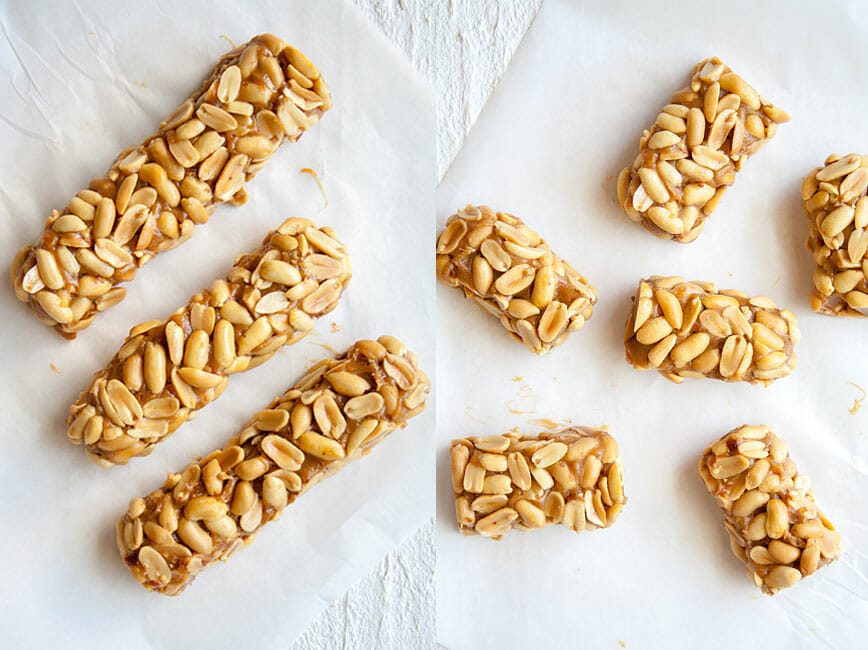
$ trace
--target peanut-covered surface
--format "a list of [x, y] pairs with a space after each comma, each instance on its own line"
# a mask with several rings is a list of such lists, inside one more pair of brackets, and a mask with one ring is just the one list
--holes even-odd
[[450, 217], [445, 228], [438, 237], [436, 266], [437, 276], [440, 281], [463, 291], [465, 296], [499, 319], [504, 328], [531, 351], [541, 355], [564, 342], [571, 332], [580, 329], [591, 315], [597, 299], [596, 290], [584, 277], [552, 251], [548, 243], [515, 216], [495, 211], [486, 206], [468, 206]]
[[836, 559], [840, 551], [841, 537], [818, 509], [807, 477], [799, 474], [796, 465], [789, 455], [785, 442], [763, 425], [751, 426], [744, 425], [730, 432], [704, 451], [699, 463], [699, 472], [708, 490], [724, 513], [724, 523], [733, 553], [747, 565], [748, 573], [763, 592], [771, 595], [798, 582]]
[[752, 296], [737, 290], [718, 290], [712, 282], [689, 282], [680, 277], [653, 276], [641, 281], [626, 325], [625, 344], [627, 361], [638, 369], [655, 369], [673, 382], [680, 383], [687, 377], [720, 379], [728, 381], [743, 381], [767, 385], [776, 379], [789, 374], [796, 365], [795, 345], [801, 337], [797, 319], [791, 311], [777, 308], [772, 300], [764, 296]]
[[766, 101], [737, 74], [715, 57], [702, 61], [695, 66], [689, 85], [673, 95], [650, 128], [644, 131], [639, 144], [639, 153], [631, 166], [621, 171], [617, 183], [618, 201], [631, 220], [639, 222], [655, 236], [685, 243], [692, 241], [701, 233], [706, 220], [717, 206], [727, 187], [733, 184], [736, 174], [747, 159], [776, 134], [777, 124], [790, 120], [787, 113]]
[[147, 589], [174, 596], [184, 590], [200, 571], [251, 542], [265, 524], [278, 518], [285, 507], [316, 483], [369, 452], [380, 441], [424, 410], [430, 385], [414, 354], [393, 336], [381, 336], [378, 341], [358, 340], [342, 356], [317, 363], [299, 382], [257, 414], [224, 447], [187, 466], [182, 472], [169, 474], [164, 486], [143, 498], [134, 498], [117, 525], [117, 545], [130, 573]]
[[623, 490], [622, 466], [616, 441], [606, 432], [585, 427], [570, 427], [557, 432], [545, 432], [535, 436], [525, 436], [511, 433], [454, 440], [451, 445], [451, 471], [456, 513], [460, 530], [467, 535], [477, 534], [497, 540], [511, 529], [530, 530], [557, 523], [577, 532], [612, 526], [626, 502]]
[[868, 235], [868, 156], [857, 154], [843, 156], [833, 154], [826, 158], [824, 166], [816, 168], [803, 180], [802, 195], [810, 230], [806, 245], [811, 252], [817, 267], [813, 275], [813, 289], [811, 295], [811, 308], [822, 314], [836, 316], [865, 316], [868, 312]]
[[332, 106], [328, 89], [318, 71], [302, 53], [273, 35], [262, 34], [224, 56], [198, 91], [161, 124], [157, 132], [140, 145], [122, 152], [104, 177], [95, 178], [62, 209], [53, 211], [38, 242], [19, 251], [10, 268], [10, 281], [18, 298], [27, 303], [38, 319], [69, 339], [91, 324], [96, 314], [122, 301], [127, 291], [120, 284], [131, 280], [139, 267], [161, 252], [176, 246], [191, 237], [196, 225], [206, 223], [217, 204], [228, 201], [238, 206], [247, 200], [246, 185], [285, 141], [295, 141]]
[[238, 257], [225, 279], [218, 280], [164, 321], [149, 321], [134, 327], [116, 355], [105, 368], [96, 373], [90, 386], [71, 407], [67, 421], [69, 441], [85, 447], [88, 457], [103, 466], [126, 463], [129, 458], [147, 454], [195, 412], [220, 396], [231, 374], [255, 367], [269, 359], [281, 346], [298, 341], [313, 329], [316, 318], [333, 311], [349, 281], [352, 271], [347, 251], [330, 227], [318, 228], [306, 219], [291, 218], [267, 235], [260, 250]]

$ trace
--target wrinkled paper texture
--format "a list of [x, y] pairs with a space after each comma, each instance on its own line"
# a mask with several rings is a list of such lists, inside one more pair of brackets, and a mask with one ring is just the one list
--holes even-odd
[[[0, 111], [3, 169], [0, 185], [3, 231], [0, 259], [6, 269], [16, 249], [37, 239], [46, 217], [108, 168], [118, 152], [141, 141], [201, 84], [221, 55], [259, 33], [271, 32], [302, 50], [321, 71], [332, 92], [334, 107], [297, 143], [285, 143], [249, 185], [250, 201], [240, 208], [224, 205], [181, 248], [158, 255], [136, 275], [126, 300], [103, 314], [71, 343], [37, 321], [7, 286], [0, 298], [4, 315], [0, 410], [4, 436], [0, 465], [3, 500], [1, 617], [4, 640], [18, 647], [134, 647], [138, 648], [225, 647], [288, 648], [314, 617], [430, 517], [434, 502], [432, 456], [433, 406], [383, 442], [368, 456], [311, 490], [228, 562], [208, 568], [178, 599], [148, 593], [129, 574], [116, 551], [114, 526], [130, 499], [160, 487], [167, 471], [179, 471], [192, 459], [223, 445], [253, 413], [294, 383], [310, 365], [360, 339], [395, 334], [419, 355], [422, 367], [434, 378], [432, 256], [435, 168], [433, 95], [404, 58], [348, 3], [337, 2], [33, 3], [17, 0], [0, 11], [0, 82], [6, 90]], [[340, 305], [301, 343], [286, 347], [265, 365], [232, 377], [223, 396], [196, 415], [150, 455], [114, 469], [99, 469], [66, 439], [65, 417], [71, 403], [115, 352], [130, 328], [141, 321], [165, 317], [229, 269], [236, 254], [256, 249], [265, 235], [291, 215], [333, 226], [350, 251], [354, 274]], [[324, 183], [328, 206], [313, 177], [299, 170], [313, 168]]]
[[[438, 642], [451, 649], [487, 647], [549, 647], [626, 648], [861, 648], [868, 619], [868, 509], [868, 406], [849, 412], [868, 386], [868, 321], [814, 315], [808, 303], [814, 261], [804, 247], [809, 228], [801, 207], [800, 180], [830, 153], [867, 152], [866, 94], [862, 64], [868, 55], [865, 14], [859, 3], [654, 3], [547, 0], [438, 191], [438, 228], [461, 205], [485, 203], [523, 218], [599, 289], [599, 303], [587, 325], [548, 355], [538, 359], [509, 337], [498, 322], [451, 288], [438, 286]], [[747, 162], [696, 242], [686, 245], [656, 239], [626, 216], [616, 204], [616, 174], [638, 154], [638, 140], [673, 92], [685, 85], [695, 63], [715, 54], [793, 117], [769, 144]], [[448, 443], [452, 438], [508, 431], [540, 432], [543, 417], [609, 429], [621, 445], [628, 502], [613, 528], [577, 535], [560, 526], [533, 532], [511, 532], [499, 543], [457, 532], [449, 474]], [[623, 330], [639, 279], [653, 274], [678, 275], [769, 297], [798, 314], [803, 334], [796, 371], [767, 388], [705, 380], [673, 384], [654, 371], [635, 371], [624, 361]], [[787, 442], [800, 471], [811, 478], [819, 505], [843, 536], [844, 554], [839, 561], [773, 598], [762, 595], [730, 551], [720, 511], [697, 474], [697, 460], [706, 446], [742, 423], [766, 423]]]

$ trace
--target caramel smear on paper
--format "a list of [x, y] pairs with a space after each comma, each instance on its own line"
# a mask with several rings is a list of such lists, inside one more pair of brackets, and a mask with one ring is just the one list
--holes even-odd
[[310, 342], [320, 347], [337, 356], [338, 355], [338, 351], [334, 348], [333, 347], [328, 345], [328, 344], [312, 341]]
[[233, 49], [237, 48], [237, 46], [227, 35], [221, 34], [220, 37], [221, 38], [225, 40], [231, 45]]
[[331, 323], [331, 327], [330, 329], [331, 333], [339, 333], [342, 331], [339, 325], [334, 321]]
[[530, 420], [531, 423], [542, 427], [549, 430], [553, 430], [569, 426], [572, 422], [570, 420], [566, 419], [558, 421], [547, 418], [538, 418]]
[[510, 412], [515, 415], [519, 415], [532, 414], [536, 412], [532, 410], [527, 411], [516, 409], [511, 406], [509, 401], [504, 401], [505, 405]]
[[859, 398], [855, 398], [853, 406], [849, 410], [850, 415], [855, 415], [860, 409], [863, 403], [866, 398], [866, 392], [864, 388], [853, 382], [848, 382], [856, 388], [861, 391], [863, 397]]
[[[515, 398], [505, 401], [506, 408], [514, 415], [522, 415], [535, 413], [535, 410], [521, 410], [515, 407], [515, 402], [523, 400], [532, 397], [538, 396], [532, 392], [531, 387], [527, 384], [523, 383], [519, 385], [517, 394]], [[521, 381], [522, 377], [517, 377], [512, 379], [515, 381]]]
[[317, 183], [320, 189], [324, 199], [325, 203], [324, 207], [328, 207], [328, 199], [323, 185], [320, 179], [317, 174], [313, 169], [309, 168], [303, 168], [299, 171], [302, 173], [307, 173], [313, 176]]
[[50, 363], [50, 368], [55, 372], [59, 374], [62, 372], [61, 370], [56, 367], [53, 363]]
[[525, 399], [531, 397], [536, 397], [537, 395], [531, 392], [531, 387], [527, 384], [522, 384], [519, 386], [518, 393], [516, 399]]
[[465, 408], [465, 416], [470, 419], [478, 423], [483, 424], [488, 424], [487, 422], [478, 418], [473, 415], [472, 410], [472, 406], [468, 405]]

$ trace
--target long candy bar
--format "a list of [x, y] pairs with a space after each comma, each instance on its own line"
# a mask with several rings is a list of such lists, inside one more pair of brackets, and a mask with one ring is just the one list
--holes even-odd
[[805, 246], [811, 251], [817, 267], [813, 275], [813, 290], [811, 296], [811, 306], [817, 312], [828, 315], [864, 316], [868, 314], [868, 230], [868, 155], [851, 154], [843, 157], [833, 153], [825, 161], [825, 165], [814, 169], [804, 180], [802, 187], [805, 213], [810, 223], [810, 233]]
[[622, 467], [616, 441], [606, 432], [585, 427], [569, 427], [557, 432], [545, 432], [535, 436], [509, 434], [453, 440], [451, 447], [451, 470], [456, 512], [460, 530], [465, 534], [476, 534], [499, 540], [510, 529], [528, 530], [559, 523], [576, 532], [612, 526], [626, 501], [623, 491]]
[[655, 369], [673, 382], [680, 383], [687, 377], [708, 378], [768, 384], [778, 378], [789, 374], [796, 365], [795, 345], [801, 338], [796, 317], [791, 311], [777, 308], [772, 300], [764, 296], [751, 297], [744, 292], [732, 290], [717, 290], [712, 282], [689, 282], [680, 277], [653, 276], [641, 281], [625, 331], [626, 360], [638, 369]]
[[378, 341], [364, 340], [356, 342], [342, 356], [317, 363], [298, 383], [254, 416], [226, 446], [187, 466], [181, 473], [169, 474], [164, 486], [143, 498], [134, 498], [117, 525], [117, 545], [130, 573], [147, 589], [175, 596], [193, 581], [198, 572], [251, 542], [265, 524], [278, 518], [285, 507], [316, 483], [368, 452], [378, 443], [424, 409], [430, 386], [427, 376], [418, 368], [416, 356], [392, 336], [382, 336]]
[[649, 129], [644, 131], [640, 141], [639, 154], [631, 166], [621, 171], [617, 184], [618, 201], [631, 220], [639, 222], [655, 236], [685, 243], [692, 241], [701, 233], [706, 219], [713, 212], [727, 187], [733, 184], [736, 174], [748, 158], [775, 135], [777, 124], [790, 120], [786, 112], [762, 99], [756, 91], [717, 58], [711, 58], [696, 64], [689, 86], [675, 93]]
[[443, 283], [462, 290], [464, 294], [497, 318], [513, 337], [523, 342], [528, 349], [539, 355], [564, 342], [571, 331], [580, 329], [592, 313], [592, 306], [597, 302], [596, 289], [588, 284], [585, 278], [553, 252], [546, 241], [513, 215], [493, 211], [486, 206], [468, 206], [449, 218], [437, 242], [437, 277]]
[[171, 434], [189, 415], [220, 396], [231, 374], [252, 368], [268, 360], [281, 346], [299, 341], [314, 327], [314, 319], [334, 310], [352, 273], [346, 249], [330, 228], [318, 229], [307, 219], [291, 218], [267, 235], [260, 250], [239, 257], [225, 279], [215, 281], [212, 287], [195, 296], [165, 321], [149, 321], [133, 328], [119, 351], [72, 406], [67, 420], [69, 441], [86, 446], [87, 457], [104, 466], [126, 463], [130, 457], [150, 453], [153, 447]]
[[733, 553], [747, 565], [749, 574], [764, 592], [771, 595], [794, 584], [835, 560], [839, 554], [841, 537], [817, 508], [809, 479], [799, 473], [787, 450], [786, 444], [765, 426], [744, 426], [732, 430], [704, 452], [699, 464], [699, 473], [724, 514], [724, 523]]
[[296, 140], [331, 107], [328, 89], [316, 68], [299, 51], [267, 33], [225, 55], [199, 90], [162, 123], [157, 133], [138, 146], [121, 153], [105, 177], [94, 179], [59, 212], [55, 210], [47, 221], [41, 238], [33, 245], [19, 250], [10, 268], [10, 281], [18, 298], [27, 303], [38, 318], [69, 339], [90, 324], [96, 314], [122, 301], [127, 291], [120, 284], [131, 280], [138, 268], [160, 252], [173, 248], [193, 235], [194, 225], [206, 223], [217, 204], [228, 201], [239, 206], [247, 200], [244, 182], [251, 180], [283, 142]]

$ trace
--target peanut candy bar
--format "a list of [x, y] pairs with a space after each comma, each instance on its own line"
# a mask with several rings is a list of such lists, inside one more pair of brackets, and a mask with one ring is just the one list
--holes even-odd
[[161, 124], [157, 132], [140, 145], [122, 152], [104, 177], [94, 179], [61, 210], [52, 213], [38, 242], [17, 252], [10, 270], [10, 281], [18, 298], [28, 304], [39, 320], [69, 339], [90, 325], [96, 314], [122, 301], [127, 291], [120, 284], [132, 279], [137, 269], [157, 254], [176, 246], [192, 236], [195, 225], [206, 223], [217, 204], [228, 201], [239, 206], [248, 199], [244, 183], [251, 180], [283, 142], [298, 139], [331, 105], [328, 89], [316, 68], [297, 49], [266, 33], [225, 55], [198, 91]]
[[69, 441], [85, 447], [88, 458], [103, 466], [126, 463], [132, 456], [145, 455], [180, 426], [191, 414], [219, 397], [232, 373], [244, 371], [265, 362], [282, 346], [298, 341], [314, 328], [314, 319], [334, 310], [351, 276], [350, 261], [344, 246], [329, 227], [317, 229], [310, 220], [291, 218], [267, 235], [260, 250], [238, 257], [225, 279], [218, 280], [164, 321], [152, 320], [136, 326], [107, 366], [95, 374], [92, 384], [71, 407], [67, 421]]
[[749, 574], [762, 591], [770, 595], [795, 583], [835, 560], [840, 552], [841, 537], [817, 508], [808, 477], [799, 474], [796, 465], [789, 455], [786, 444], [764, 425], [748, 426], [744, 425], [731, 431], [704, 451], [699, 464], [699, 473], [724, 514], [724, 523], [733, 553], [747, 565]]
[[626, 326], [625, 337], [626, 359], [637, 369], [654, 369], [675, 383], [681, 383], [686, 377], [718, 379], [768, 385], [776, 379], [788, 375], [796, 365], [795, 345], [801, 337], [796, 316], [788, 309], [778, 309], [772, 300], [764, 296], [751, 297], [746, 293], [734, 290], [718, 290], [712, 282], [689, 282], [680, 277], [653, 276], [641, 281]]
[[579, 273], [552, 251], [548, 243], [515, 216], [495, 211], [486, 206], [468, 206], [450, 217], [437, 242], [437, 277], [443, 283], [462, 290], [465, 296], [499, 319], [504, 328], [531, 351], [541, 355], [564, 342], [571, 331], [581, 329], [592, 313], [592, 307], [597, 301], [596, 289]]
[[622, 487], [622, 467], [616, 440], [604, 431], [577, 426], [533, 436], [510, 434], [452, 440], [451, 465], [456, 514], [461, 532], [467, 535], [477, 534], [497, 540], [511, 529], [528, 530], [559, 523], [576, 532], [612, 526], [626, 502]]
[[818, 313], [835, 316], [865, 316], [868, 312], [868, 257], [868, 231], [868, 156], [853, 154], [843, 157], [834, 153], [826, 159], [823, 167], [816, 168], [803, 180], [802, 191], [805, 212], [810, 224], [810, 233], [805, 246], [812, 252], [817, 267], [813, 275], [813, 290], [811, 296], [811, 307]]
[[356, 342], [340, 357], [322, 361], [311, 368], [299, 382], [257, 414], [224, 447], [187, 466], [181, 473], [169, 474], [164, 486], [143, 498], [134, 498], [116, 528], [118, 549], [133, 576], [147, 589], [174, 596], [184, 590], [202, 569], [229, 557], [235, 550], [250, 543], [265, 524], [280, 517], [284, 508], [310, 487], [368, 452], [389, 434], [407, 425], [407, 420], [424, 410], [430, 386], [427, 376], [419, 369], [415, 355], [393, 336], [381, 336], [378, 341], [364, 340]]
[[631, 220], [639, 222], [655, 236], [686, 243], [696, 239], [728, 186], [732, 185], [745, 160], [775, 135], [777, 124], [790, 120], [786, 112], [762, 99], [752, 87], [716, 57], [702, 61], [695, 66], [689, 86], [675, 93], [649, 129], [644, 131], [639, 144], [639, 153], [632, 165], [620, 173], [617, 184], [618, 201]]

